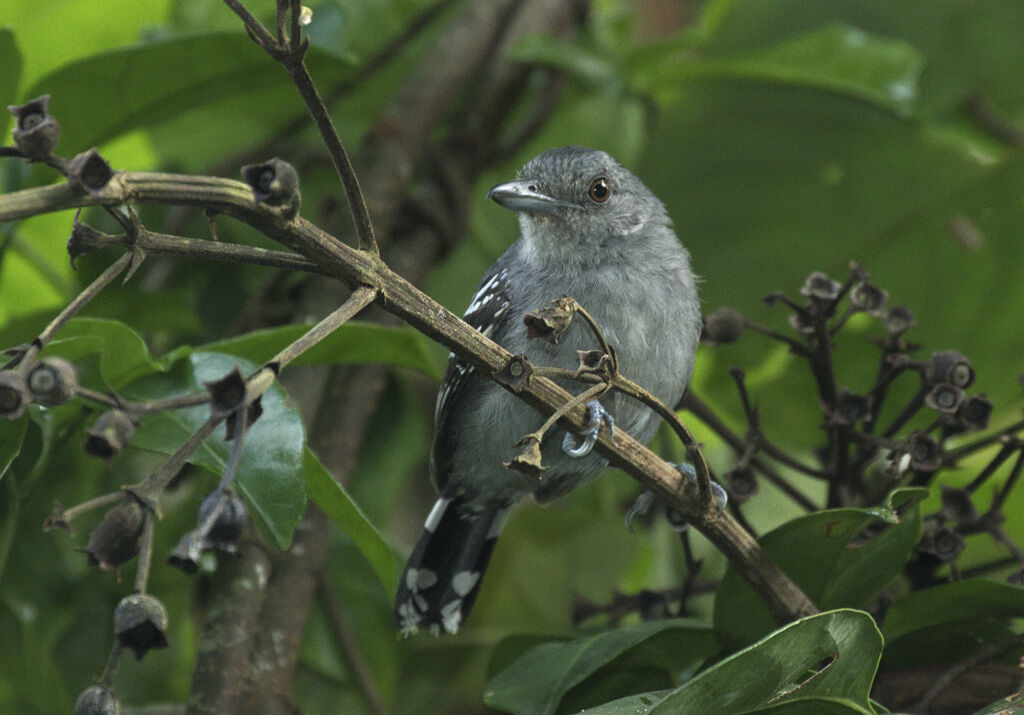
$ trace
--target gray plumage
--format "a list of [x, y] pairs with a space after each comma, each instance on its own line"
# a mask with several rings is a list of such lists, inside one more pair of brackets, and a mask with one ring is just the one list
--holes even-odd
[[[534, 365], [575, 369], [579, 363], [577, 351], [599, 347], [582, 319], [575, 319], [556, 345], [528, 338], [522, 316], [565, 294], [573, 296], [594, 317], [618, 355], [620, 371], [672, 407], [680, 399], [691, 374], [700, 330], [699, 299], [687, 252], [677, 238], [662, 203], [633, 174], [604, 152], [572, 146], [548, 151], [531, 160], [512, 182], [493, 188], [489, 196], [518, 214], [522, 235], [486, 273], [464, 319], [513, 353], [524, 353]], [[432, 465], [435, 484], [442, 496], [409, 562], [396, 599], [396, 623], [406, 635], [422, 627], [455, 632], [471, 606], [508, 508], [529, 493], [542, 502], [561, 495], [604, 470], [608, 462], [595, 452], [575, 459], [562, 452], [562, 430], [551, 430], [541, 444], [545, 470], [540, 480], [503, 467], [518, 452], [513, 443], [540, 427], [544, 416], [453, 356], [437, 400]], [[620, 428], [645, 444], [654, 436], [659, 420], [647, 407], [612, 392], [600, 400]], [[579, 383], [563, 385], [573, 393], [581, 390]]]

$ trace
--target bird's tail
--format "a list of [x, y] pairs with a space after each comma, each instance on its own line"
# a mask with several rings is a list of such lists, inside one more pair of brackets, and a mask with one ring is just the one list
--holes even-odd
[[498, 536], [508, 516], [508, 508], [494, 508], [476, 513], [461, 510], [458, 500], [441, 498], [436, 503], [426, 521], [423, 533], [412, 552], [398, 586], [395, 604], [396, 627], [404, 636], [412, 635], [422, 628], [438, 634], [443, 630], [454, 635], [468, 614], [479, 591], [482, 579]]

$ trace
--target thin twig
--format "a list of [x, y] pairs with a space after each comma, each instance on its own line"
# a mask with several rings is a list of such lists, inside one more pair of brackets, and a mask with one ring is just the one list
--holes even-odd
[[960, 676], [976, 666], [997, 656], [1015, 649], [1024, 643], [1024, 634], [1018, 634], [1011, 637], [992, 643], [968, 658], [958, 663], [938, 677], [921, 698], [910, 710], [914, 712], [927, 713], [933, 701]]
[[139, 543], [140, 547], [138, 561], [136, 570], [135, 591], [141, 594], [146, 593], [149, 574], [151, 569], [155, 523], [155, 515], [150, 509], [144, 509], [144, 520], [142, 534]]
[[297, 357], [332, 333], [339, 327], [376, 299], [378, 293], [377, 289], [366, 286], [361, 286], [352, 292], [349, 298], [340, 306], [288, 346], [283, 349], [266, 363], [275, 373]]

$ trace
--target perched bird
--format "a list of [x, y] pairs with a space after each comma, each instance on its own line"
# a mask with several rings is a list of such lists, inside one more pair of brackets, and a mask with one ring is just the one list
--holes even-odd
[[[698, 293], [687, 250], [679, 242], [662, 202], [636, 177], [605, 152], [572, 146], [545, 151], [525, 165], [514, 181], [494, 187], [487, 196], [518, 215], [522, 236], [488, 269], [463, 319], [514, 354], [523, 353], [535, 365], [578, 369], [578, 351], [599, 347], [583, 320], [574, 320], [555, 344], [528, 338], [523, 316], [568, 293], [593, 316], [617, 354], [620, 371], [672, 407], [681, 398], [692, 371], [701, 325]], [[608, 465], [596, 452], [572, 457], [569, 442], [563, 451], [563, 434], [549, 434], [541, 446], [545, 469], [538, 480], [503, 466], [519, 451], [512, 445], [542, 424], [544, 416], [460, 359], [452, 355], [436, 402], [432, 473], [440, 497], [430, 513], [400, 581], [396, 601], [396, 627], [407, 636], [421, 629], [456, 634], [477, 596], [486, 567], [511, 507], [529, 493], [542, 503], [564, 494], [581, 482], [596, 476]], [[658, 427], [657, 415], [639, 403], [618, 393], [609, 393], [589, 407], [594, 432], [604, 417], [646, 444]], [[580, 384], [564, 383], [567, 390], [580, 392]]]

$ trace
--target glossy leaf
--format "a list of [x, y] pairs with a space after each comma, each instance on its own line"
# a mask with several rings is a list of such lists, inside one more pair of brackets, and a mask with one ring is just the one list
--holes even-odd
[[546, 643], [529, 649], [511, 665], [489, 681], [484, 697], [486, 703], [493, 708], [513, 713], [554, 713], [565, 694], [592, 678], [598, 681], [608, 678], [618, 664], [629, 658], [642, 658], [650, 668], [677, 673], [688, 666], [698, 664], [715, 652], [718, 646], [711, 630], [694, 620], [676, 619], [648, 622], [589, 635], [566, 642]]
[[[819, 608], [858, 607], [865, 604], [900, 573], [920, 535], [921, 517], [918, 505], [927, 495], [927, 490], [919, 488], [898, 489], [889, 496], [885, 505], [871, 509], [839, 509], [822, 511], [795, 519], [762, 536], [758, 541], [773, 559]], [[714, 618], [715, 628], [735, 644], [749, 643], [774, 629], [774, 620], [763, 600], [737, 572], [729, 568], [716, 595]]]
[[847, 712], [843, 708], [850, 708], [852, 712], [871, 713], [869, 695], [883, 645], [882, 637], [870, 616], [863, 612], [843, 609], [810, 616], [780, 629], [758, 642], [710, 668], [678, 688], [648, 711], [684, 715], [717, 712], [746, 712], [793, 701], [796, 709], [778, 712], [813, 712], [796, 703], [807, 698], [839, 700], [840, 710], [826, 709], [817, 712]]
[[327, 471], [311, 451], [305, 448], [303, 455], [303, 474], [309, 497], [332, 518], [336, 525], [348, 536], [370, 564], [389, 596], [393, 596], [397, 586], [398, 570], [401, 566], [396, 554], [343, 488]]
[[4, 420], [0, 422], [0, 480], [2, 480], [13, 462], [20, 452], [29, 421], [26, 417], [16, 421]]
[[[439, 379], [439, 374], [420, 334], [407, 327], [396, 328], [365, 323], [350, 322], [341, 326], [329, 336], [290, 363], [294, 366], [320, 364], [379, 364], [409, 368]], [[268, 360], [280, 350], [305, 333], [311, 325], [288, 325], [275, 328], [254, 331], [235, 337], [204, 345], [200, 349], [235, 355], [256, 362]]]
[[[249, 429], [243, 449], [236, 485], [259, 524], [279, 548], [288, 548], [294, 529], [306, 509], [306, 491], [302, 473], [305, 433], [298, 410], [286, 405], [284, 390], [275, 383], [262, 397], [263, 414]], [[231, 356], [207, 352], [194, 352], [167, 373], [153, 375], [132, 384], [122, 392], [131, 399], [155, 399], [204, 391], [203, 382], [217, 380], [238, 366], [243, 373], [255, 369], [254, 365]], [[132, 442], [133, 446], [165, 454], [172, 454], [209, 416], [209, 407], [199, 407], [159, 413], [143, 419]], [[223, 438], [224, 431], [221, 427], [189, 461], [220, 475], [226, 467], [231, 447]]]
[[100, 375], [108, 388], [117, 389], [146, 374], [165, 370], [170, 363], [169, 359], [156, 359], [150, 353], [142, 337], [131, 328], [117, 321], [94, 318], [79, 317], [69, 320], [43, 354], [63, 357], [73, 362], [90, 355], [99, 355]]

